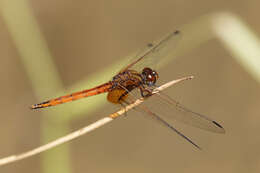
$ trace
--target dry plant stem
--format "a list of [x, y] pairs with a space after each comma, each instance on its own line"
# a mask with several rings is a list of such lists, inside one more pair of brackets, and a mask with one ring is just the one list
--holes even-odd
[[[20, 160], [24, 159], [50, 149], [64, 143], [76, 138], [87, 133], [100, 127], [108, 123], [126, 112], [142, 103], [144, 100], [144, 98], [140, 98], [133, 103], [108, 116], [93, 123], [83, 128], [69, 134], [56, 140], [29, 151], [17, 155], [13, 155], [2, 159], [0, 159], [0, 166]], [[153, 94], [157, 93], [175, 84], [185, 80], [191, 79], [194, 77], [192, 76], [188, 76], [190, 77], [186, 77], [171, 81], [155, 89], [154, 88]]]

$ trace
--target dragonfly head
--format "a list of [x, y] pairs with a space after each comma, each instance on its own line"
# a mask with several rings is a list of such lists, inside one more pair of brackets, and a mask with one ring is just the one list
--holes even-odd
[[154, 86], [156, 82], [159, 77], [158, 73], [150, 68], [146, 67], [142, 70], [142, 78], [145, 85], [150, 86]]

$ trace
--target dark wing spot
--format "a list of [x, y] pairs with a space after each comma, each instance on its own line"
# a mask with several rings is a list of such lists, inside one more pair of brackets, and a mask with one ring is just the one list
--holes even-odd
[[175, 34], [179, 34], [180, 32], [181, 31], [177, 30], [173, 33]]
[[153, 44], [152, 43], [148, 43], [147, 46], [149, 47], [153, 47]]
[[223, 127], [221, 125], [214, 121], [212, 121], [215, 125], [223, 129]]

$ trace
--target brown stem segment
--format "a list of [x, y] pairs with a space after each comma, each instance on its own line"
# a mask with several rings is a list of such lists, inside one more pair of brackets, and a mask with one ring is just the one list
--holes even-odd
[[31, 109], [35, 109], [48, 107], [53, 106], [60, 104], [65, 103], [72, 101], [77, 100], [82, 98], [91, 96], [103, 93], [110, 91], [111, 87], [112, 87], [112, 83], [110, 82], [103, 84], [93, 88], [77, 92], [63, 96], [53, 99], [37, 104], [32, 105], [31, 108]]

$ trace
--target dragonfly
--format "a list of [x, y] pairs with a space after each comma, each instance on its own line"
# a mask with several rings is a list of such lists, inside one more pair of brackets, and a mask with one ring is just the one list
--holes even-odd
[[[98, 86], [92, 88], [66, 95], [36, 104], [32, 105], [30, 109], [36, 109], [49, 107], [73, 101], [83, 98], [100, 94], [107, 93], [107, 100], [114, 104], [120, 104], [124, 106], [133, 102], [140, 97], [147, 98], [151, 96], [154, 88], [156, 87], [159, 76], [158, 72], [155, 70], [160, 61], [166, 57], [176, 46], [177, 41], [180, 39], [181, 32], [178, 30], [170, 33], [161, 39], [152, 43], [147, 44], [144, 50], [138, 53], [130, 63], [123, 68], [109, 81]], [[182, 105], [166, 94], [161, 92], [156, 95], [160, 102], [170, 109], [168, 112], [171, 118], [192, 126], [205, 130], [217, 133], [225, 133], [224, 129], [220, 124], [204, 115], [195, 112]], [[139, 105], [136, 110], [142, 113], [147, 114], [161, 124], [167, 127], [171, 130], [175, 132], [197, 148], [201, 149], [197, 144], [178, 130], [170, 123], [161, 117], [160, 113], [155, 112], [146, 106]]]

